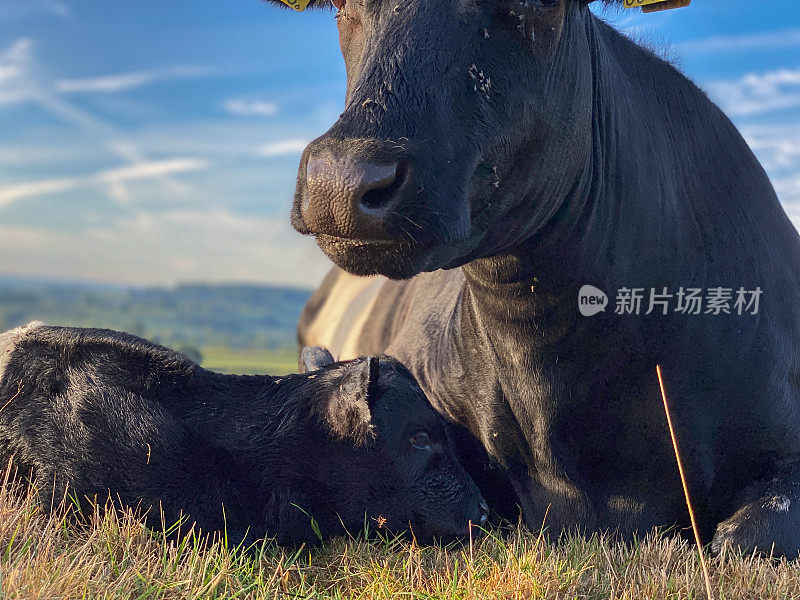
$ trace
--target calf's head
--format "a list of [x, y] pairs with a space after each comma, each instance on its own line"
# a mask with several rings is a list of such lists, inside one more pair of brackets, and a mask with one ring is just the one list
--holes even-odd
[[557, 214], [589, 159], [592, 83], [587, 0], [332, 0], [347, 73], [346, 109], [330, 130], [307, 146], [300, 164], [292, 221], [298, 232], [316, 235], [319, 245], [337, 265], [355, 274], [381, 274], [404, 279], [424, 270], [454, 267], [473, 259], [497, 253], [532, 235]]
[[469, 523], [479, 526], [486, 522], [488, 509], [475, 484], [457, 460], [449, 430], [443, 418], [434, 411], [426, 397], [405, 367], [390, 357], [371, 357], [334, 365], [330, 355], [305, 356], [308, 369], [325, 368], [310, 374], [314, 377], [310, 414], [321, 426], [325, 439], [313, 451], [313, 462], [306, 470], [307, 506], [296, 505], [316, 520], [322, 535], [334, 535], [344, 528], [352, 532], [361, 531], [366, 521], [372, 529], [383, 528], [394, 533], [411, 529], [419, 540], [462, 538], [469, 534]]

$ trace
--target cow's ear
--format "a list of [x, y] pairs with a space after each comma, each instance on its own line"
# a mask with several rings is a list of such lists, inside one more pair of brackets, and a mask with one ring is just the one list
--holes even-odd
[[[538, 0], [538, 3], [527, 3], [525, 8], [516, 8], [515, 12], [520, 20], [520, 25], [531, 40], [536, 55], [541, 59], [549, 59], [555, 52], [562, 34], [567, 6], [572, 4], [572, 0]], [[579, 4], [584, 4], [583, 0], [579, 0]]]
[[371, 410], [376, 390], [379, 373], [379, 360], [376, 356], [354, 361], [344, 367], [345, 373], [337, 389], [334, 389], [328, 403], [325, 415], [326, 424], [331, 434], [338, 439], [351, 441], [358, 445], [365, 444], [374, 437]]
[[334, 364], [335, 360], [329, 351], [321, 347], [307, 346], [301, 351], [300, 366], [300, 373], [320, 370]]
[[[333, 7], [331, 0], [310, 0], [305, 8], [318, 9], [328, 9]], [[289, 2], [285, 2], [282, 0], [266, 0], [267, 3], [279, 6], [283, 8], [294, 8], [294, 3], [290, 0]], [[300, 6], [302, 6], [302, 2], [299, 2]]]

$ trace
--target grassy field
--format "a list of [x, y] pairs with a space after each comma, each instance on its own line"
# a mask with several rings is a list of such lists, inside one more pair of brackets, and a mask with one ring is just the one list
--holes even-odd
[[281, 375], [296, 372], [298, 357], [296, 350], [237, 350], [224, 347], [207, 347], [200, 349], [203, 358], [202, 366], [208, 369], [225, 373], [244, 374], [260, 374]]
[[[168, 541], [162, 534], [145, 529], [132, 514], [94, 514], [89, 523], [80, 524], [69, 516], [47, 517], [29, 494], [9, 494], [9, 485], [0, 489], [0, 570], [5, 598], [248, 598], [355, 598], [359, 599], [408, 598], [455, 600], [476, 598], [521, 599], [705, 599], [701, 570], [694, 547], [674, 536], [650, 536], [636, 545], [625, 545], [604, 537], [566, 536], [556, 543], [548, 543], [543, 537], [520, 529], [510, 535], [493, 532], [469, 545], [425, 548], [404, 540], [350, 538], [334, 540], [318, 548], [281, 549], [268, 541], [248, 550], [228, 547], [223, 540], [185, 539], [181, 542]], [[800, 599], [800, 565], [728, 553], [710, 560], [715, 599]], [[222, 372], [246, 374], [283, 374], [297, 371], [295, 350], [239, 350], [209, 346], [201, 348], [204, 367]]]
[[[281, 548], [268, 541], [248, 549], [229, 547], [224, 540], [185, 536], [177, 542], [146, 528], [130, 513], [94, 511], [87, 520], [77, 519], [71, 506], [49, 515], [30, 491], [5, 482], [0, 489], [0, 598], [31, 599], [212, 599], [402, 599], [457, 600], [478, 598], [517, 599], [700, 599], [706, 597], [695, 547], [674, 536], [650, 536], [635, 545], [625, 545], [605, 537], [565, 536], [555, 543], [519, 528], [511, 534], [494, 532], [463, 545], [420, 547], [412, 541], [376, 537], [364, 542], [363, 535], [333, 540], [318, 548]], [[800, 599], [800, 565], [729, 553], [709, 561], [715, 599]], [[239, 351], [221, 347], [202, 347], [203, 367], [226, 372], [283, 374], [296, 370], [296, 351]]]
[[[703, 584], [696, 553], [691, 546], [675, 537], [650, 537], [633, 546], [621, 545], [602, 537], [566, 537], [553, 545], [537, 535], [519, 530], [503, 537], [495, 533], [463, 546], [419, 547], [414, 542], [386, 539], [340, 538], [317, 548], [282, 549], [267, 541], [250, 549], [229, 548], [223, 540], [202, 541], [196, 536], [169, 542], [163, 534], [146, 529], [130, 514], [96, 511], [81, 523], [68, 508], [49, 516], [28, 492], [4, 484], [0, 490], [0, 569], [3, 599], [75, 599], [100, 598], [172, 599], [217, 598], [267, 599], [328, 598], [387, 599], [391, 598], [448, 599], [496, 598], [501, 599], [704, 599]], [[711, 560], [715, 599], [800, 599], [800, 565], [730, 554]]]

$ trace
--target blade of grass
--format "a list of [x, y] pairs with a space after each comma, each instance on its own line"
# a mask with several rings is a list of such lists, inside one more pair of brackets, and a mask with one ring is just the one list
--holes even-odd
[[0, 409], [0, 413], [23, 392], [24, 388], [22, 381], [18, 381], [17, 387], [17, 391]]
[[666, 392], [662, 370], [660, 365], [656, 365], [656, 369], [667, 421], [685, 497], [698, 552], [699, 559], [701, 564], [708, 600], [713, 599], [709, 574], [705, 558], [698, 528], [693, 508], [691, 501], [684, 469], [676, 437]]

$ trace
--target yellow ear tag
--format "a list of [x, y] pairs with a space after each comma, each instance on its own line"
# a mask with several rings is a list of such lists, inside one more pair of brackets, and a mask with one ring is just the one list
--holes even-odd
[[310, 2], [310, 0], [280, 0], [285, 4], [297, 11], [300, 12], [304, 11]]
[[685, 7], [690, 5], [691, 0], [624, 0], [624, 7], [628, 9], [639, 7], [642, 7], [643, 12], [648, 13]]

